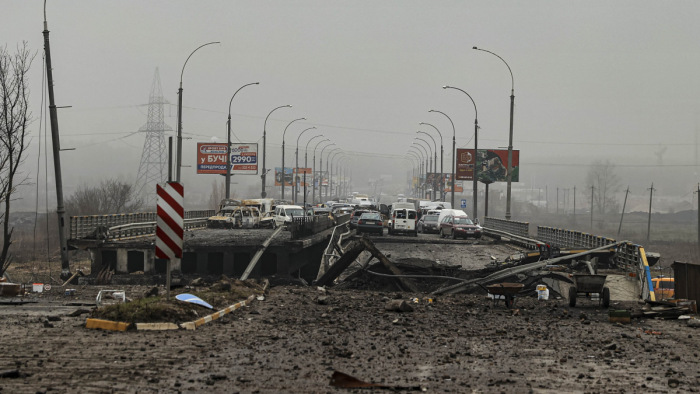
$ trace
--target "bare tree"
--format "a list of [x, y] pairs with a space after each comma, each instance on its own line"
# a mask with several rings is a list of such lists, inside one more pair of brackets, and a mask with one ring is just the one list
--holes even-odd
[[[212, 191], [209, 197], [208, 206], [213, 209], [218, 209], [219, 205], [224, 198], [225, 200], [225, 183], [221, 183], [221, 186], [216, 180], [212, 184]], [[235, 198], [235, 192], [231, 192], [232, 198]]]
[[0, 202], [2, 206], [0, 217], [2, 224], [2, 249], [0, 253], [0, 275], [2, 275], [9, 265], [11, 258], [9, 251], [12, 241], [13, 228], [10, 228], [11, 203], [16, 189], [25, 182], [27, 178], [19, 179], [19, 168], [24, 159], [23, 155], [28, 146], [27, 135], [27, 130], [30, 123], [31, 114], [29, 107], [28, 73], [34, 56], [30, 54], [25, 41], [17, 50], [15, 54], [9, 53], [5, 47], [0, 47], [0, 194]]
[[593, 163], [587, 175], [587, 185], [589, 189], [593, 186], [593, 205], [592, 210], [595, 206], [604, 219], [606, 214], [616, 210], [618, 205], [614, 198], [614, 194], [620, 190], [620, 178], [615, 171], [615, 165], [608, 160], [602, 161], [598, 160]]
[[111, 214], [137, 212], [143, 208], [144, 202], [138, 195], [133, 185], [114, 179], [102, 180], [98, 186], [93, 186], [81, 185], [76, 192], [67, 199], [65, 203], [67, 212], [72, 216], [85, 215]]

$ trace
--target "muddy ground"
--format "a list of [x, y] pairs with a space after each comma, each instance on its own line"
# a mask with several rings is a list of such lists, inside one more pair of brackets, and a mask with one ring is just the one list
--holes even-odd
[[[633, 320], [631, 324], [610, 324], [607, 311], [586, 300], [579, 300], [580, 307], [571, 310], [565, 300], [538, 301], [534, 298], [518, 298], [513, 311], [480, 295], [441, 296], [429, 303], [424, 294], [346, 290], [331, 290], [286, 285], [272, 287], [264, 301], [254, 301], [252, 305], [192, 331], [143, 331], [109, 332], [84, 329], [86, 315], [68, 317], [71, 312], [86, 307], [66, 306], [59, 300], [19, 306], [1, 306], [0, 334], [2, 339], [0, 392], [204, 392], [353, 392], [328, 385], [335, 370], [369, 382], [433, 392], [656, 392], [697, 391], [700, 387], [700, 332], [677, 320]], [[413, 312], [385, 311], [385, 305], [393, 299], [412, 300]], [[635, 309], [640, 306], [635, 302], [613, 303], [613, 309]]]
[[[657, 392], [698, 391], [700, 387], [700, 331], [678, 320], [633, 319], [630, 324], [609, 323], [608, 311], [583, 298], [574, 309], [563, 299], [538, 300], [533, 297], [519, 297], [512, 311], [486, 298], [484, 293], [432, 297], [428, 295], [384, 291], [330, 288], [323, 291], [314, 286], [273, 284], [263, 299], [192, 331], [142, 331], [110, 332], [84, 329], [85, 321], [91, 304], [100, 287], [78, 286], [75, 296], [65, 297], [60, 290], [30, 295], [27, 300], [38, 302], [21, 305], [0, 305], [0, 393], [69, 392], [160, 392], [327, 393], [362, 392], [367, 390], [340, 388], [329, 385], [335, 371], [403, 391], [452, 392]], [[386, 304], [397, 299], [408, 301], [413, 310], [401, 312], [385, 310]], [[612, 301], [611, 309], [640, 310], [638, 301]], [[132, 297], [148, 290], [145, 286], [120, 286]], [[473, 255], [490, 256], [477, 245], [472, 245]], [[201, 317], [209, 310], [192, 306]]]

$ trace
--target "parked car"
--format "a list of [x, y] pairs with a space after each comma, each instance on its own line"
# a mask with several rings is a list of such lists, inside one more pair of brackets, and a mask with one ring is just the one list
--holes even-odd
[[445, 217], [441, 223], [439, 233], [441, 238], [450, 236], [454, 239], [459, 238], [466, 238], [468, 237], [481, 238], [482, 232], [481, 228], [472, 222], [472, 220], [465, 216], [454, 216], [450, 215]]
[[277, 205], [275, 208], [274, 227], [282, 226], [286, 226], [292, 223], [294, 217], [304, 217], [304, 210], [301, 206], [295, 205]]
[[390, 226], [388, 231], [391, 235], [399, 233], [406, 233], [413, 236], [417, 236], [416, 224], [418, 220], [418, 216], [417, 211], [413, 209], [403, 208], [398, 209], [394, 208], [391, 214], [390, 222]]
[[349, 222], [349, 226], [352, 230], [357, 228], [357, 223], [359, 220], [362, 214], [367, 213], [372, 211], [360, 209], [356, 209], [352, 212], [351, 217]]
[[438, 214], [428, 214], [421, 217], [418, 222], [417, 227], [419, 233], [439, 233], [439, 224], [438, 220], [439, 216]]
[[384, 227], [382, 218], [380, 213], [376, 212], [366, 212], [361, 215], [357, 223], [357, 233], [376, 233], [382, 236]]

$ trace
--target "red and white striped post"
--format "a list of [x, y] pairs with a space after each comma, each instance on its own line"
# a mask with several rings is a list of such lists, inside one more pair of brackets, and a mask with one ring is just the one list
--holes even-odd
[[170, 299], [171, 265], [172, 259], [182, 259], [184, 227], [184, 188], [182, 184], [178, 182], [168, 182], [163, 186], [157, 184], [157, 217], [156, 240], [156, 258], [163, 259], [167, 259], [166, 278], [166, 290], [167, 298]]

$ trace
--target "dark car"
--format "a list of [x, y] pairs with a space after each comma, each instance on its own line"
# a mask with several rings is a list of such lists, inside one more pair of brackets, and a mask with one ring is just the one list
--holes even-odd
[[376, 233], [382, 236], [383, 234], [384, 225], [383, 220], [380, 213], [376, 212], [366, 212], [361, 215], [357, 223], [357, 233]]
[[429, 214], [421, 217], [417, 224], [418, 232], [423, 233], [439, 233], [439, 223], [438, 221], [439, 215], [433, 214]]
[[449, 215], [444, 218], [440, 225], [439, 233], [441, 237], [447, 237], [451, 236], [453, 239], [460, 238], [474, 237], [475, 238], [481, 238], [482, 232], [482, 228], [474, 223], [466, 216], [455, 216]]
[[361, 215], [365, 213], [372, 212], [368, 210], [355, 209], [352, 213], [351, 216], [349, 223], [349, 228], [353, 229], [357, 228], [357, 223], [359, 220]]

